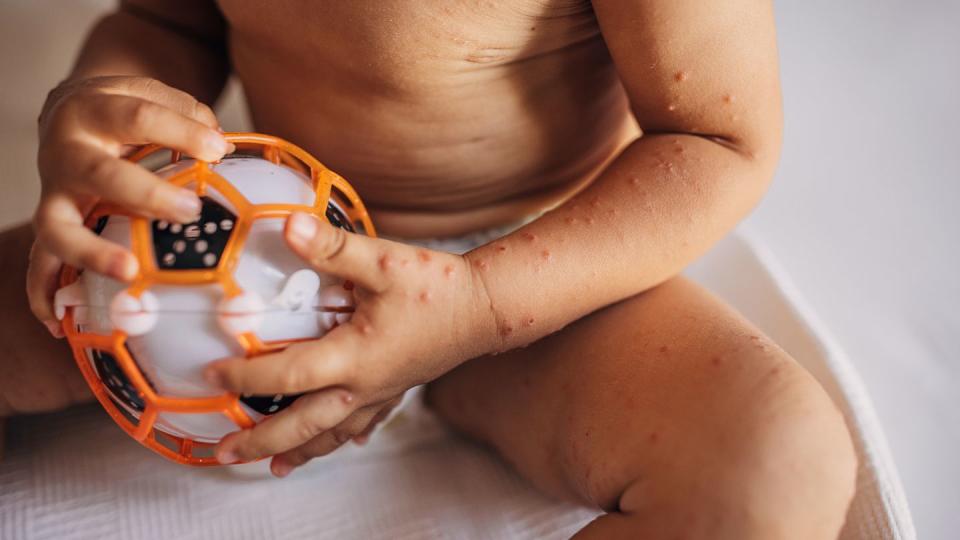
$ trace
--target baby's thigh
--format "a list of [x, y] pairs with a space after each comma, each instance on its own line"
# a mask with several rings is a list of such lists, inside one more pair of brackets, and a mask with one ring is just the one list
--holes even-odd
[[[472, 360], [430, 385], [427, 401], [454, 427], [496, 448], [519, 472], [550, 494], [575, 498], [609, 510], [624, 506], [624, 494], [642, 478], [646, 490], [676, 491], [677, 500], [691, 497], [697, 489], [724, 490], [722, 478], [748, 481], [755, 471], [776, 468], [768, 457], [805, 460], [830, 449], [849, 453], [849, 440], [838, 413], [818, 384], [785, 353], [736, 312], [686, 278], [676, 278], [645, 293], [599, 311], [524, 349]], [[797, 440], [824, 439], [828, 448], [812, 448]]]

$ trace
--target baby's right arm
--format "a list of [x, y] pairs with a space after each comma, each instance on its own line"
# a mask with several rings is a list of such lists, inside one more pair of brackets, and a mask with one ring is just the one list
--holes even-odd
[[32, 311], [57, 336], [58, 328], [51, 307], [57, 272], [63, 262], [124, 280], [132, 279], [137, 270], [136, 259], [124, 249], [98, 237], [83, 226], [84, 216], [99, 200], [110, 201], [145, 216], [181, 222], [193, 221], [200, 212], [200, 201], [193, 192], [166, 184], [144, 169], [123, 159], [137, 144], [158, 143], [205, 160], [219, 160], [229, 149], [213, 111], [203, 101], [211, 104], [222, 91], [229, 70], [225, 42], [225, 23], [213, 0], [128, 0], [115, 12], [101, 20], [88, 37], [70, 76], [49, 94], [39, 119], [38, 166], [42, 184], [41, 200], [34, 216], [36, 238], [27, 283]]

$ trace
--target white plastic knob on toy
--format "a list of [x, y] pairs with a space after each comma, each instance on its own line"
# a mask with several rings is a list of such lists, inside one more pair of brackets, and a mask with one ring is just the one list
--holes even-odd
[[218, 322], [222, 330], [229, 335], [238, 336], [245, 333], [257, 331], [263, 321], [263, 313], [265, 305], [259, 294], [253, 291], [245, 291], [240, 294], [231, 298], [224, 298], [218, 307]]
[[319, 300], [320, 304], [324, 310], [321, 317], [321, 323], [325, 330], [329, 330], [338, 324], [344, 324], [350, 320], [352, 315], [349, 311], [326, 311], [330, 308], [344, 309], [353, 307], [353, 297], [351, 291], [347, 290], [343, 285], [330, 285], [321, 290], [319, 296]]
[[114, 326], [132, 336], [139, 336], [150, 332], [157, 324], [159, 303], [155, 295], [148, 291], [142, 292], [138, 298], [125, 291], [116, 294], [110, 302], [109, 311], [109, 318]]

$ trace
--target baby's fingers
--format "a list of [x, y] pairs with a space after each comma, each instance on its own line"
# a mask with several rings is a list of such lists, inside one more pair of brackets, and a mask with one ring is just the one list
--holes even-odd
[[31, 310], [37, 319], [46, 325], [51, 334], [58, 338], [63, 336], [62, 329], [54, 314], [52, 304], [53, 296], [56, 290], [58, 273], [62, 262], [35, 241], [30, 253], [30, 264], [27, 272], [26, 287]]
[[361, 433], [371, 424], [381, 408], [381, 404], [377, 404], [359, 409], [338, 425], [316, 436], [303, 444], [275, 456], [271, 463], [271, 470], [274, 475], [281, 478], [287, 476], [293, 469], [303, 465], [314, 458], [325, 456], [336, 450], [345, 443]]
[[290, 407], [252, 428], [233, 433], [224, 438], [217, 446], [215, 454], [221, 463], [248, 462], [292, 449], [333, 428], [342, 422], [354, 411], [354, 398], [348, 391], [340, 389], [325, 389], [299, 398]]
[[136, 258], [121, 246], [99, 237], [83, 225], [83, 219], [72, 200], [63, 195], [48, 196], [41, 205], [35, 217], [35, 230], [38, 244], [68, 265], [91, 270], [122, 281], [131, 281], [139, 270]]
[[[79, 194], [91, 196], [112, 202], [135, 213], [151, 218], [159, 218], [177, 222], [189, 222], [197, 219], [202, 207], [200, 200], [193, 191], [175, 186], [164, 181], [143, 167], [123, 159], [113, 157], [104, 152], [77, 149], [73, 153], [74, 159], [67, 162], [73, 165], [82, 177], [80, 182], [70, 183]], [[71, 174], [65, 170], [59, 174]]]
[[229, 145], [222, 133], [200, 121], [157, 103], [133, 97], [116, 95], [90, 96], [79, 108], [83, 123], [105, 140], [114, 141], [119, 144], [137, 144], [156, 143], [207, 161], [214, 161], [223, 157], [229, 150]]

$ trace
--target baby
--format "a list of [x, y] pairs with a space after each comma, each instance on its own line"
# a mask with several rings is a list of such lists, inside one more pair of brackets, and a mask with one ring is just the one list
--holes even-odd
[[[62, 336], [50, 305], [57, 269], [65, 262], [128, 281], [138, 270], [131, 254], [82, 227], [83, 215], [99, 200], [126, 206], [147, 217], [185, 222], [196, 219], [200, 200], [122, 158], [138, 145], [156, 142], [209, 161], [231, 152], [211, 108], [232, 73], [243, 83], [256, 129], [298, 143], [357, 187], [381, 233], [400, 242], [352, 235], [301, 213], [289, 219], [284, 233], [291, 248], [317, 268], [356, 282], [357, 309], [352, 321], [319, 340], [251, 360], [230, 357], [209, 365], [204, 375], [226, 391], [268, 395], [308, 392], [292, 406], [254, 429], [229, 434], [215, 449], [224, 464], [272, 456], [271, 469], [279, 477], [351, 440], [362, 442], [409, 388], [426, 383], [425, 402], [451, 426], [491, 447], [522, 476], [550, 496], [574, 499], [607, 512], [580, 531], [576, 538], [833, 538], [838, 534], [854, 489], [855, 455], [842, 417], [815, 379], [747, 320], [678, 273], [733, 227], [757, 203], [774, 173], [782, 134], [773, 11], [770, 0], [354, 0], [349, 1], [128, 0], [93, 29], [69, 78], [51, 92], [40, 117], [39, 168], [44, 191], [32, 225], [3, 233], [4, 298], [20, 298], [25, 274], [30, 308], [56, 338]], [[0, 416], [58, 408], [90, 398], [63, 342], [52, 339], [31, 320], [24, 300], [3, 305]], [[455, 253], [430, 248], [424, 238], [457, 238]]]

